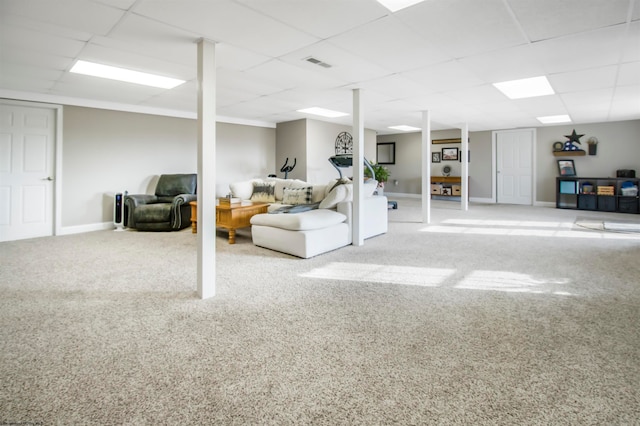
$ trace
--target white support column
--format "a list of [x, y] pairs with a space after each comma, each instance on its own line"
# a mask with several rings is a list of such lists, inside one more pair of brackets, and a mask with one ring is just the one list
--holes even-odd
[[199, 297], [203, 299], [214, 296], [216, 289], [216, 231], [215, 227], [216, 179], [216, 82], [215, 43], [202, 39], [197, 44], [198, 112], [197, 127], [198, 125], [197, 191], [198, 195], [197, 232], [198, 249], [197, 254], [197, 289]]
[[431, 191], [430, 187], [431, 177], [431, 154], [432, 150], [431, 141], [431, 134], [430, 111], [422, 111], [422, 184], [422, 221], [425, 223], [430, 223], [431, 219]]
[[361, 89], [354, 89], [353, 93], [353, 180], [354, 178], [353, 187], [354, 192], [353, 197], [352, 238], [352, 245], [356, 246], [360, 246], [364, 245], [364, 239], [362, 229], [363, 219], [364, 213], [362, 208], [363, 200], [364, 160], [364, 120], [363, 118]]
[[469, 163], [468, 159], [469, 157], [469, 148], [468, 125], [466, 122], [461, 129], [461, 143], [462, 147], [461, 158], [461, 210], [465, 211], [468, 210], [468, 198], [469, 190], [468, 186], [469, 180], [469, 173], [468, 169]]

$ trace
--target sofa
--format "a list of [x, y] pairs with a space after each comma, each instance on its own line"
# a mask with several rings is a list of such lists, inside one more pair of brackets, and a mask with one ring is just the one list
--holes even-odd
[[[315, 184], [293, 179], [266, 178], [230, 184], [231, 196], [243, 200], [249, 200], [269, 203], [268, 212], [251, 217], [251, 230], [253, 243], [258, 246], [304, 258], [308, 258], [352, 244], [353, 202], [353, 183], [347, 179], [334, 179], [325, 184]], [[388, 232], [388, 203], [386, 197], [373, 195], [377, 185], [376, 180], [369, 180], [363, 186], [365, 192], [363, 203], [364, 216], [363, 229], [363, 238], [369, 238]]]

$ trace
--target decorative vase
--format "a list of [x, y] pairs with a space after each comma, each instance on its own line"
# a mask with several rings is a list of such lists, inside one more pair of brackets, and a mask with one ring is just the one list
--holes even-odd
[[597, 151], [597, 144], [589, 144], [588, 147], [588, 154], [591, 155], [596, 155]]

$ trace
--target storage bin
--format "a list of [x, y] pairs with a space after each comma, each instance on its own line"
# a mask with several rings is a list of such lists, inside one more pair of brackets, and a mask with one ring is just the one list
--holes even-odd
[[587, 210], [597, 210], [597, 196], [595, 195], [590, 195], [586, 194], [584, 195], [579, 195], [578, 198], [578, 209]]
[[442, 185], [440, 184], [431, 184], [431, 194], [440, 195], [442, 191]]
[[596, 198], [598, 198], [597, 205], [598, 203], [598, 210], [601, 211], [612, 211], [610, 212], [616, 211], [616, 196], [600, 195]]
[[597, 189], [597, 194], [600, 195], [614, 195], [615, 193], [615, 187], [613, 186], [598, 186]]
[[452, 185], [452, 195], [461, 195], [461, 186], [459, 185]]
[[637, 197], [619, 197], [618, 204], [618, 211], [625, 213], [639, 213], [639, 201]]

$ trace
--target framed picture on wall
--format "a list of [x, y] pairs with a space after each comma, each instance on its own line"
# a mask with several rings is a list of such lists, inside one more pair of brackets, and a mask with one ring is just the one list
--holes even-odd
[[456, 146], [456, 148], [442, 148], [442, 160], [445, 161], [458, 161], [458, 156], [459, 150]]
[[439, 152], [432, 152], [432, 163], [440, 163], [441, 161], [441, 153]]
[[573, 160], [557, 160], [558, 166], [558, 168], [560, 176], [576, 176], [576, 172], [574, 162]]

